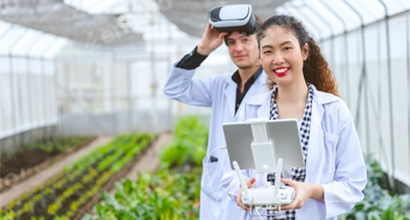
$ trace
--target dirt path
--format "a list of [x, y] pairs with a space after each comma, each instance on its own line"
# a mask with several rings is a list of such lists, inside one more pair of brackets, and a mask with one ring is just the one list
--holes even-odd
[[160, 151], [170, 143], [173, 137], [174, 136], [170, 133], [162, 133], [154, 143], [154, 144], [150, 150], [146, 152], [146, 154], [141, 160], [137, 162], [128, 174], [124, 179], [128, 178], [135, 181], [137, 178], [137, 172], [141, 172], [152, 171], [157, 169], [159, 164]]
[[35, 187], [39, 186], [52, 177], [62, 171], [64, 167], [75, 161], [83, 155], [85, 155], [91, 151], [95, 148], [104, 145], [112, 140], [112, 136], [101, 136], [92, 141], [91, 143], [70, 155], [66, 157], [62, 160], [53, 164], [53, 165], [37, 173], [21, 182], [14, 185], [11, 189], [0, 194], [0, 207], [3, 207], [9, 203], [14, 199], [20, 196], [29, 191]]

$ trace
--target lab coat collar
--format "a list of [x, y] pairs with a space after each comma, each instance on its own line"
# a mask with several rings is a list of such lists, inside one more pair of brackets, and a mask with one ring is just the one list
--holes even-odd
[[[239, 114], [235, 114], [235, 110], [236, 100], [235, 98], [236, 94], [237, 84], [233, 81], [231, 76], [225, 78], [227, 85], [225, 89], [224, 94], [228, 103], [228, 108], [232, 116], [233, 114], [236, 120]], [[266, 73], [263, 70], [262, 72], [248, 91], [245, 97], [247, 97], [255, 95], [259, 93], [258, 91], [260, 87], [261, 86], [265, 86], [267, 89], [266, 85], [266, 81], [267, 77]], [[247, 98], [244, 98], [238, 110], [238, 113], [245, 106]]]
[[[337, 101], [339, 98], [331, 94], [319, 91], [313, 85], [314, 96], [314, 100], [313, 98], [314, 105], [312, 114], [315, 114], [316, 118], [321, 118], [323, 114], [324, 110], [323, 104], [324, 105]], [[264, 93], [254, 97], [250, 100], [249, 99], [248, 105], [258, 106], [257, 107], [257, 116], [260, 117], [269, 117], [270, 111], [270, 99], [272, 95], [273, 90]], [[316, 125], [311, 126], [319, 126], [320, 124]]]
[[[335, 96], [328, 93], [322, 92], [317, 90], [315, 86], [313, 86], [314, 99], [318, 104], [323, 105], [333, 102], [338, 101], [336, 100], [340, 99]], [[269, 99], [272, 95], [273, 90], [269, 91], [257, 96], [250, 100], [248, 104], [253, 105], [261, 105], [265, 104], [267, 99]]]

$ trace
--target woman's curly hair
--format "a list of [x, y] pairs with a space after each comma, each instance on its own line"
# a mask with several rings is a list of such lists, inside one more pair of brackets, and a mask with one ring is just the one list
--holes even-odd
[[260, 28], [257, 35], [259, 43], [265, 35], [266, 30], [272, 26], [276, 25], [284, 28], [290, 31], [295, 35], [299, 42], [299, 44], [301, 51], [305, 44], [308, 44], [309, 48], [308, 58], [304, 61], [303, 70], [304, 77], [307, 82], [312, 84], [319, 90], [325, 92], [331, 93], [337, 96], [339, 96], [337, 85], [334, 77], [330, 68], [329, 67], [327, 62], [321, 53], [320, 49], [313, 38], [309, 37], [307, 32], [302, 23], [295, 19], [294, 17], [286, 15], [277, 15], [273, 16], [264, 22]]

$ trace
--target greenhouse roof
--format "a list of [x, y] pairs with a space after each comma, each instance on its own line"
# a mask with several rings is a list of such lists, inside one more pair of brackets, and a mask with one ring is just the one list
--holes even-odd
[[[195, 0], [65, 0], [44, 0], [40, 1], [24, 0], [4, 2], [1, 6], [0, 20], [5, 21], [0, 23], [0, 42], [3, 46], [0, 50], [1, 54], [16, 54], [54, 57], [68, 41], [112, 47], [122, 47], [155, 38], [161, 38], [161, 31], [155, 33], [151, 30], [158, 26], [170, 26], [174, 24], [180, 31], [195, 37], [201, 36], [206, 23], [209, 10], [213, 7], [228, 4], [247, 3], [251, 4], [255, 13], [265, 19], [274, 14], [290, 14], [302, 20], [312, 35], [319, 40], [327, 38], [365, 26], [389, 16], [394, 16], [410, 9], [410, 1], [404, 0], [336, 0], [332, 1], [320, 0], [311, 0], [307, 1], [299, 0], [260, 0], [256, 1], [248, 0], [217, 0], [213, 1]], [[153, 19], [160, 16], [164, 19]]]

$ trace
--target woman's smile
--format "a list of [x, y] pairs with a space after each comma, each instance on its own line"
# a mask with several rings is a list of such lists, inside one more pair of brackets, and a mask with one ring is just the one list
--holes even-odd
[[277, 68], [276, 68], [273, 70], [275, 74], [279, 77], [285, 76], [289, 71], [289, 68], [281, 67]]

